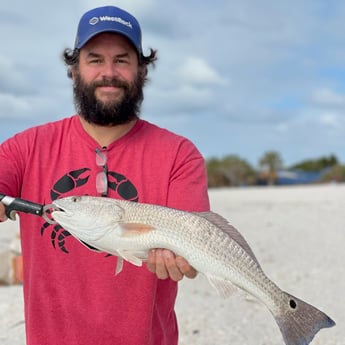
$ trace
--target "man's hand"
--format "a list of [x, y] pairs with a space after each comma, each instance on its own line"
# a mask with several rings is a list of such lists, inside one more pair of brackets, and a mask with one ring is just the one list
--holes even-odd
[[180, 281], [185, 276], [192, 279], [197, 276], [197, 272], [183, 257], [177, 256], [172, 252], [166, 249], [154, 249], [149, 252], [147, 263], [147, 267], [149, 271], [157, 275], [158, 279], [165, 279], [169, 278], [175, 281]]
[[5, 207], [0, 201], [0, 222], [3, 221], [5, 221], [7, 218], [5, 212]]

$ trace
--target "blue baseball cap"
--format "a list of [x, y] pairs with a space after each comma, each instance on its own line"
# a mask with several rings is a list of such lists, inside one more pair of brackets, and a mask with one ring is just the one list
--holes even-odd
[[134, 46], [139, 56], [142, 56], [142, 36], [140, 26], [136, 18], [129, 13], [115, 6], [105, 6], [101, 7], [95, 8], [85, 13], [81, 18], [78, 27], [75, 43], [75, 48], [81, 49], [91, 38], [101, 33], [110, 32], [121, 34], [127, 38]]

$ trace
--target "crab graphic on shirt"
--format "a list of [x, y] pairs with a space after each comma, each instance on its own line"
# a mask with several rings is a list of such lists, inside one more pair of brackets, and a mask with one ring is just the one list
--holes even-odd
[[[91, 170], [88, 167], [71, 171], [62, 176], [53, 186], [50, 192], [50, 196], [52, 201], [65, 196], [65, 194], [81, 187], [88, 183], [90, 175], [87, 173]], [[137, 190], [131, 181], [129, 181], [124, 175], [111, 171], [107, 171], [108, 187], [112, 190], [116, 192], [121, 199], [133, 201], [137, 202], [139, 198]], [[57, 224], [51, 224], [45, 221], [40, 230], [42, 237], [49, 229], [52, 246], [56, 249], [58, 247], [63, 253], [69, 253], [69, 252], [66, 246], [66, 239], [70, 236], [69, 232]]]

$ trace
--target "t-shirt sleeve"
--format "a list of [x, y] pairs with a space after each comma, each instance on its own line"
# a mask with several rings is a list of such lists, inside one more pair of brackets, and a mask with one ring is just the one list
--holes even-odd
[[167, 206], [192, 212], [197, 212], [208, 211], [210, 207], [209, 202], [206, 167], [204, 159], [193, 143], [186, 139], [184, 139], [180, 144], [178, 149], [175, 163], [172, 170], [169, 184], [168, 201]]
[[9, 139], [0, 145], [0, 193], [2, 193], [10, 196], [17, 197], [20, 195], [20, 191], [22, 171], [22, 167], [20, 163], [21, 159], [20, 158], [21, 155], [17, 145], [16, 137]]

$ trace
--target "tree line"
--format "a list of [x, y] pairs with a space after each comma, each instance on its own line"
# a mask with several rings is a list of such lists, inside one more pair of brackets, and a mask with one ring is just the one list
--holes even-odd
[[284, 167], [283, 161], [279, 152], [273, 151], [266, 151], [258, 161], [258, 169], [256, 169], [244, 159], [236, 155], [228, 155], [222, 158], [211, 158], [206, 160], [209, 187], [233, 186], [254, 185], [274, 185], [279, 183], [279, 172], [283, 170], [289, 172], [297, 171], [310, 172], [320, 172], [320, 178], [315, 182], [320, 183], [335, 181], [333, 182], [345, 182], [345, 165], [340, 164], [335, 155], [326, 156], [315, 159], [310, 159], [302, 161], [289, 167]]

